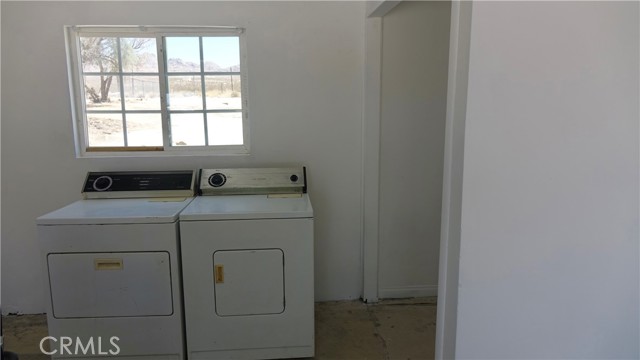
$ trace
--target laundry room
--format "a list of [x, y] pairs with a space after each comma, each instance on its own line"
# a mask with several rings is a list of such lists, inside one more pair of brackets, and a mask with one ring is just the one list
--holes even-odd
[[[389, 12], [387, 31], [378, 33], [364, 25], [368, 18], [380, 22], [381, 16], [366, 17], [376, 6], [360, 2], [176, 2], [103, 2], [3, 3], [3, 82], [17, 85], [4, 92], [3, 128], [4, 168], [9, 169], [3, 178], [3, 204], [20, 203], [20, 207], [3, 213], [3, 274], [14, 273], [21, 275], [3, 278], [3, 314], [37, 314], [46, 312], [45, 265], [36, 227], [36, 218], [83, 198], [80, 192], [88, 172], [155, 171], [218, 168], [280, 168], [304, 166], [314, 214], [313, 289], [314, 301], [354, 301], [361, 304], [363, 281], [363, 152], [375, 153], [364, 134], [363, 111], [365, 64], [365, 37], [375, 36], [396, 46], [381, 54], [389, 65], [387, 72], [380, 69], [383, 101], [379, 125], [383, 130], [379, 147], [380, 169], [367, 167], [367, 171], [410, 174], [395, 180], [383, 176], [380, 183], [381, 201], [381, 236], [381, 298], [426, 298], [431, 302], [418, 310], [431, 312], [431, 338], [435, 330], [435, 302], [437, 274], [448, 45], [449, 5], [445, 3], [406, 3]], [[73, 105], [86, 100], [88, 114], [93, 103], [89, 93], [74, 97], [73, 76], [70, 80], [68, 26], [88, 26], [145, 25], [149, 34], [154, 26], [172, 27], [231, 26], [242, 29], [242, 85], [237, 84], [249, 115], [244, 128], [246, 152], [228, 154], [181, 148], [167, 155], [155, 151], [86, 152], [78, 142], [87, 141], [72, 119], [84, 110]], [[124, 77], [110, 87], [111, 104], [120, 85], [127, 94], [130, 79]], [[411, 163], [411, 153], [430, 153], [422, 164]], [[413, 40], [421, 32], [429, 33], [428, 41], [416, 47]], [[426, 60], [436, 64], [424, 73], [416, 71]], [[40, 189], [24, 193], [18, 203], [16, 187]], [[86, 131], [99, 147], [101, 139], [90, 128]], [[404, 52], [413, 53], [410, 63], [402, 65]], [[40, 187], [40, 174], [47, 174], [47, 187]], [[107, 130], [122, 137], [122, 126]], [[433, 61], [427, 52], [435, 46], [438, 51]], [[427, 188], [417, 186], [424, 178], [430, 183]], [[428, 16], [430, 25], [421, 25], [422, 16]], [[426, 206], [414, 200], [415, 195], [428, 202]], [[421, 97], [431, 97], [429, 104], [421, 104]], [[135, 133], [127, 136], [134, 149]], [[127, 114], [128, 124], [138, 114]], [[428, 223], [415, 220], [427, 216]], [[43, 119], [34, 123], [22, 119]]]
[[638, 214], [638, 129], [640, 4], [636, 3], [575, 2], [373, 1], [30, 1], [1, 1], [1, 297], [3, 358], [30, 360], [81, 358], [161, 359], [296, 358], [342, 359], [555, 358], [638, 358], [640, 329]]

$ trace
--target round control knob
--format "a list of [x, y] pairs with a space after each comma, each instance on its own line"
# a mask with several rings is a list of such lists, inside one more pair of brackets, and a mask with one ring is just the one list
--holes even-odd
[[225, 184], [227, 179], [225, 175], [221, 173], [213, 173], [208, 179], [208, 183], [213, 187], [219, 187]]
[[113, 183], [113, 179], [109, 176], [101, 176], [94, 180], [93, 185], [93, 189], [97, 191], [105, 191], [109, 189]]
[[290, 176], [290, 180], [293, 182], [297, 182], [298, 180], [298, 176], [294, 174]]

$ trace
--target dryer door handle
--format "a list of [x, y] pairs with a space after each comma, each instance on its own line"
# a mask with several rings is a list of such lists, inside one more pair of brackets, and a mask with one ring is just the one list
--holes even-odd
[[214, 268], [214, 276], [215, 282], [216, 284], [220, 283], [224, 283], [224, 265], [215, 265]]

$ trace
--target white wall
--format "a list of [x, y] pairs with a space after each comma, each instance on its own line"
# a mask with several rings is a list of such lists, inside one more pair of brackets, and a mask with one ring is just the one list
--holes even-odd
[[441, 208], [443, 158], [449, 40], [450, 2], [402, 2], [382, 18], [382, 65], [381, 88], [379, 252], [379, 298], [437, 295]]
[[532, 358], [639, 358], [639, 175], [639, 4], [634, 2], [479, 2], [473, 5], [465, 143], [456, 357], [501, 359]]
[[[44, 313], [43, 276], [34, 220], [38, 216], [78, 199], [84, 173], [93, 170], [174, 169], [209, 167], [307, 165], [309, 173], [310, 190], [316, 217], [316, 299], [321, 300], [358, 298], [361, 288], [361, 240], [362, 108], [364, 4], [352, 2], [185, 2], [2, 2], [2, 8], [2, 175], [2, 312]], [[249, 105], [251, 117], [251, 156], [105, 159], [75, 159], [74, 152], [63, 34], [63, 24], [181, 25], [233, 25], [247, 28], [249, 92]]]

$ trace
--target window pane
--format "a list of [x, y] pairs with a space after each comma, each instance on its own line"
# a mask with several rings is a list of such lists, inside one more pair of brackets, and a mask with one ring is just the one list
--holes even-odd
[[242, 115], [241, 111], [232, 113], [207, 113], [208, 137], [209, 145], [243, 145]]
[[87, 114], [89, 145], [90, 147], [111, 146], [124, 146], [124, 137], [121, 114]]
[[84, 76], [84, 90], [86, 107], [90, 110], [121, 110], [120, 97], [120, 90], [117, 76], [107, 75], [102, 76]]
[[206, 103], [206, 107], [211, 110], [220, 109], [242, 109], [241, 94], [241, 90], [240, 75], [225, 75], [223, 76], [206, 76], [205, 79]]
[[203, 55], [205, 71], [220, 72], [240, 72], [239, 44], [239, 37], [203, 37]]
[[169, 92], [168, 105], [171, 110], [202, 110], [203, 106], [201, 76], [198, 75], [194, 76], [172, 76], [168, 77], [168, 84]]
[[114, 37], [81, 37], [80, 40], [82, 64], [83, 71], [88, 72], [118, 72], [119, 70], [117, 48], [117, 39]]
[[158, 72], [156, 40], [153, 38], [121, 38], [120, 42], [122, 57], [122, 66], [124, 72]]
[[201, 146], [205, 145], [204, 130], [204, 120], [202, 112], [195, 114], [171, 114], [170, 118], [171, 132], [171, 143], [175, 146]]
[[123, 81], [125, 104], [125, 110], [160, 110], [160, 99], [159, 80], [157, 76], [123, 76]]
[[200, 58], [199, 37], [166, 37], [165, 40], [166, 47], [167, 71], [172, 72], [200, 72]]
[[126, 123], [127, 127], [127, 138], [129, 146], [162, 146], [163, 144], [161, 114], [127, 114], [127, 119]]

